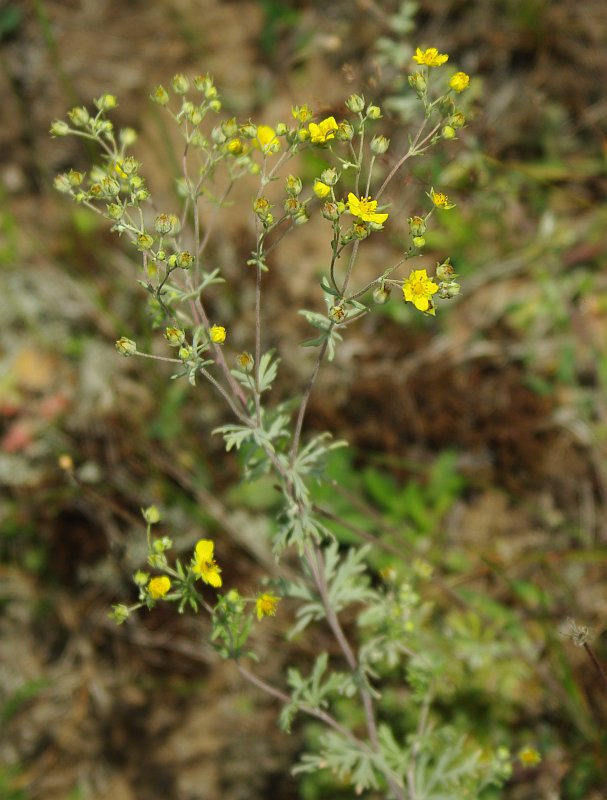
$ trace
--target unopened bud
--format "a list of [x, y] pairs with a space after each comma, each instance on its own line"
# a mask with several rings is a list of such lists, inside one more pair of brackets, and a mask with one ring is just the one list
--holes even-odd
[[142, 233], [137, 236], [137, 246], [138, 250], [143, 251], [149, 250], [152, 246], [154, 242], [154, 238], [150, 235], [145, 233]]
[[65, 136], [69, 134], [69, 125], [65, 121], [61, 120], [54, 120], [51, 124], [50, 132], [53, 137]]
[[313, 190], [315, 194], [319, 199], [323, 199], [329, 195], [331, 191], [331, 187], [322, 181], [317, 178], [314, 183]]
[[425, 219], [419, 216], [414, 216], [410, 218], [409, 217], [408, 222], [412, 235], [417, 236], [423, 235], [426, 230], [426, 224]]
[[385, 304], [389, 300], [391, 293], [391, 287], [383, 283], [373, 291], [373, 299], [375, 303], [380, 305]]
[[297, 196], [301, 193], [302, 189], [302, 182], [300, 178], [293, 175], [289, 175], [286, 180], [286, 190], [289, 195], [293, 196]]
[[121, 354], [126, 357], [134, 355], [136, 352], [136, 342], [125, 337], [120, 337], [115, 343], [116, 350]]
[[151, 525], [156, 524], [160, 521], [160, 514], [158, 508], [154, 505], [152, 505], [142, 510], [142, 514], [146, 522]]
[[107, 111], [116, 108], [118, 104], [117, 99], [114, 95], [106, 93], [102, 95], [94, 101], [97, 108], [101, 111]]
[[250, 353], [246, 352], [242, 352], [236, 357], [236, 361], [239, 368], [245, 372], [249, 373], [252, 371], [254, 364], [254, 358]]
[[68, 112], [68, 115], [73, 124], [77, 127], [84, 127], [88, 122], [90, 118], [89, 113], [85, 107], [75, 107]]
[[329, 317], [332, 321], [336, 323], [340, 323], [345, 317], [345, 312], [344, 308], [340, 305], [334, 305], [329, 311]]
[[170, 98], [168, 93], [162, 85], [159, 85], [155, 87], [150, 95], [151, 100], [157, 104], [161, 106], [166, 106], [168, 103]]
[[164, 337], [170, 346], [180, 346], [185, 340], [185, 331], [179, 328], [175, 327], [166, 327]]
[[177, 256], [176, 261], [176, 265], [180, 268], [185, 269], [189, 269], [192, 265], [194, 261], [193, 255], [188, 251], [181, 251]]
[[172, 87], [175, 92], [182, 95], [186, 93], [189, 89], [190, 85], [188, 78], [184, 75], [180, 73], [173, 76], [172, 83]]
[[341, 141], [351, 141], [354, 136], [354, 129], [350, 122], [346, 120], [339, 123], [338, 128], [336, 132], [336, 138]]
[[380, 135], [373, 138], [370, 146], [371, 150], [374, 154], [379, 155], [384, 154], [387, 150], [391, 141], [383, 135]]
[[334, 168], [326, 169], [321, 173], [321, 181], [329, 186], [334, 186], [337, 182], [339, 176]]
[[364, 107], [364, 98], [361, 96], [356, 94], [352, 94], [345, 102], [346, 107], [353, 113], [359, 113], [363, 111]]
[[416, 72], [408, 76], [408, 81], [410, 85], [416, 92], [420, 97], [425, 94], [427, 87], [427, 82], [425, 77], [421, 72]]

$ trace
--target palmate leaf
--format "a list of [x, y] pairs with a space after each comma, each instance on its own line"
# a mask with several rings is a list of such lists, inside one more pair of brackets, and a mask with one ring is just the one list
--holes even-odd
[[304, 677], [297, 668], [289, 668], [287, 676], [287, 681], [291, 691], [291, 700], [283, 709], [281, 716], [281, 725], [290, 725], [295, 713], [304, 706], [308, 709], [321, 710], [327, 709], [332, 696], [351, 696], [357, 692], [351, 675], [341, 673], [331, 669], [327, 675], [328, 659], [328, 654], [324, 651], [317, 658], [308, 677]]
[[331, 731], [321, 736], [321, 749], [318, 755], [306, 753], [302, 756], [301, 761], [293, 770], [293, 774], [316, 772], [322, 769], [328, 769], [336, 776], [339, 781], [353, 785], [357, 794], [361, 793], [366, 790], [379, 788], [379, 783], [375, 768], [376, 754], [369, 748], [363, 747], [335, 732]]
[[221, 434], [226, 444], [226, 449], [228, 452], [233, 448], [239, 449], [247, 441], [253, 440], [254, 436], [254, 430], [247, 426], [232, 424], [227, 424], [213, 430], [213, 434]]

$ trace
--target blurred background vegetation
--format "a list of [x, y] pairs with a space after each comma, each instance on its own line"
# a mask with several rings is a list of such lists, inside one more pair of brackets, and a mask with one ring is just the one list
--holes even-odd
[[[463, 295], [429, 322], [394, 299], [355, 328], [312, 397], [308, 430], [330, 429], [353, 446], [330, 463], [336, 489], [317, 498], [348, 523], [335, 528], [342, 541], [358, 541], [370, 524], [386, 545], [376, 567], [422, 555], [435, 569], [426, 593], [460, 674], [438, 709], [447, 718], [469, 717], [487, 743], [538, 747], [544, 761], [530, 770], [517, 765], [504, 798], [596, 800], [607, 797], [607, 693], [586, 653], [558, 633], [567, 616], [592, 627], [597, 658], [607, 663], [607, 474], [605, 462], [607, 427], [607, 206], [607, 7], [602, 0], [421, 0], [417, 3], [394, 0], [165, 0], [161, 3], [73, 0], [6, 1], [0, 5], [0, 193], [0, 648], [0, 797], [9, 800], [69, 800], [316, 798], [350, 796], [317, 776], [298, 783], [288, 773], [305, 736], [315, 735], [302, 723], [289, 738], [276, 729], [276, 704], [253, 692], [208, 647], [202, 622], [161, 607], [119, 628], [107, 619], [109, 605], [134, 596], [130, 576], [146, 557], [140, 508], [155, 502], [164, 512], [163, 528], [182, 552], [204, 533], [220, 541], [226, 583], [250, 592], [273, 565], [266, 542], [276, 501], [271, 484], [238, 485], [238, 465], [209, 434], [225, 413], [210, 391], [168, 381], [167, 369], [117, 357], [113, 340], [124, 334], [151, 348], [152, 336], [132, 251], [87, 210], [73, 207], [51, 189], [54, 174], [70, 167], [87, 170], [89, 154], [73, 140], [50, 140], [49, 121], [109, 90], [120, 98], [115, 123], [144, 131], [136, 151], [161, 210], [173, 211], [174, 137], [147, 98], [151, 88], [178, 73], [213, 73], [228, 114], [270, 124], [288, 117], [292, 103], [307, 103], [321, 114], [343, 115], [343, 99], [356, 90], [383, 107], [385, 134], [404, 143], [410, 111], [405, 71], [414, 46], [436, 46], [472, 76], [467, 127], [459, 141], [420, 161], [392, 194], [392, 214], [408, 217], [432, 184], [458, 202], [428, 234], [428, 266], [449, 254], [462, 278]], [[324, 222], [305, 225], [267, 277], [268, 343], [279, 345], [284, 364], [278, 396], [306, 374], [310, 356], [298, 346], [307, 333], [295, 309], [319, 304], [317, 275], [326, 257]], [[253, 284], [245, 265], [251, 242], [250, 216], [236, 203], [211, 251], [230, 283], [214, 300], [215, 316], [243, 343], [252, 327]], [[278, 681], [285, 663], [307, 661], [330, 641], [306, 636], [286, 648], [280, 615], [257, 635], [264, 677]], [[404, 244], [395, 233], [364, 245], [375, 270]], [[398, 688], [384, 696], [385, 713], [399, 713]], [[72, 478], [58, 466], [63, 453], [75, 464]]]

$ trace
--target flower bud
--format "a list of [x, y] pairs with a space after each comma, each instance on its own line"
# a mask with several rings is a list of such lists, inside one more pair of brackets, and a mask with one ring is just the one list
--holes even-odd
[[190, 85], [188, 78], [184, 75], [180, 73], [177, 74], [172, 77], [172, 87], [175, 93], [182, 95], [186, 93], [189, 89]]
[[291, 112], [294, 119], [303, 124], [307, 123], [313, 117], [312, 113], [307, 105], [299, 106], [296, 105], [292, 107]]
[[339, 305], [334, 305], [329, 311], [328, 315], [331, 320], [336, 323], [340, 323], [345, 317], [345, 312], [343, 306]]
[[419, 216], [414, 216], [410, 218], [409, 217], [408, 222], [412, 235], [417, 236], [423, 235], [426, 230], [426, 224], [425, 219]]
[[454, 113], [455, 109], [455, 103], [451, 97], [446, 96], [439, 102], [438, 107], [442, 117], [448, 117]]
[[188, 251], [181, 251], [176, 258], [176, 266], [183, 269], [189, 269], [192, 265], [194, 261], [193, 255]]
[[65, 136], [69, 134], [69, 125], [65, 121], [61, 120], [54, 120], [51, 124], [50, 132], [53, 137]]
[[108, 134], [112, 132], [114, 126], [110, 120], [99, 120], [95, 122], [94, 129], [97, 133], [104, 133]]
[[460, 293], [461, 287], [458, 283], [454, 281], [446, 282], [440, 284], [439, 289], [439, 296], [443, 298], [450, 299], [456, 296]]
[[209, 103], [209, 107], [213, 112], [217, 113], [221, 110], [222, 106], [220, 101], [218, 100], [213, 100]]
[[123, 604], [114, 604], [112, 607], [112, 611], [109, 615], [110, 618], [114, 620], [118, 624], [122, 624], [128, 619], [130, 612], [129, 608]]
[[379, 155], [384, 154], [387, 150], [391, 141], [383, 135], [373, 137], [371, 144], [371, 150], [374, 154]]
[[138, 250], [143, 251], [149, 250], [152, 246], [154, 242], [154, 238], [150, 235], [145, 233], [142, 233], [137, 236], [137, 246]]
[[106, 93], [94, 100], [95, 106], [101, 111], [106, 111], [111, 110], [117, 107], [117, 98], [113, 95]]
[[243, 151], [243, 145], [241, 139], [237, 138], [232, 138], [234, 139], [229, 140], [226, 146], [228, 152], [233, 155], [240, 155]]
[[445, 125], [442, 130], [442, 137], [447, 140], [455, 139], [456, 135], [456, 132], [454, 128], [449, 125]]
[[275, 131], [277, 136], [285, 136], [288, 132], [289, 130], [287, 126], [284, 122], [278, 122], [276, 125]]
[[112, 178], [104, 177], [101, 182], [103, 193], [107, 196], [112, 197], [116, 197], [120, 192], [120, 186], [119, 182]]
[[226, 338], [226, 329], [222, 326], [215, 325], [210, 328], [209, 333], [210, 341], [217, 344], [221, 344], [225, 342]]
[[154, 221], [154, 227], [157, 233], [163, 235], [167, 234], [171, 231], [172, 227], [172, 223], [169, 214], [164, 213], [157, 216]]
[[426, 241], [424, 237], [422, 236], [415, 236], [412, 240], [413, 245], [417, 248], [420, 249], [424, 247]]
[[195, 129], [192, 133], [190, 137], [190, 144], [197, 148], [203, 149], [208, 147], [208, 143], [204, 135], [199, 129]]
[[325, 169], [321, 174], [321, 181], [329, 186], [334, 186], [337, 182], [339, 177], [336, 170], [333, 168]]
[[338, 126], [336, 133], [336, 138], [341, 141], [352, 141], [354, 134], [354, 129], [350, 122], [344, 119]]
[[410, 85], [415, 91], [417, 93], [418, 97], [422, 97], [426, 92], [427, 86], [427, 82], [425, 77], [421, 72], [416, 72], [408, 76], [408, 81]]
[[321, 211], [324, 218], [330, 221], [335, 221], [339, 219], [339, 212], [337, 204], [333, 202], [326, 202], [323, 207]]
[[239, 368], [243, 371], [249, 373], [251, 372], [254, 366], [254, 358], [250, 353], [246, 352], [242, 352], [236, 357], [236, 361]]
[[84, 178], [84, 174], [80, 172], [74, 170], [70, 170], [66, 176], [70, 186], [75, 187], [79, 186], [82, 182]]
[[369, 227], [362, 222], [358, 222], [353, 225], [352, 229], [352, 233], [353, 237], [359, 240], [363, 240], [369, 236], [370, 232]]
[[391, 287], [383, 283], [373, 291], [373, 299], [375, 303], [380, 305], [385, 304], [389, 300], [391, 293]]
[[119, 133], [119, 139], [121, 143], [124, 147], [130, 147], [137, 141], [138, 135], [136, 131], [132, 128], [128, 127], [127, 128], [121, 129]]
[[134, 355], [136, 352], [136, 342], [125, 337], [120, 337], [115, 343], [116, 350], [121, 354], [126, 357]]
[[267, 218], [270, 212], [271, 205], [268, 199], [264, 197], [260, 197], [255, 200], [253, 205], [253, 209], [255, 213], [259, 218], [263, 220]]
[[69, 193], [73, 189], [67, 174], [63, 173], [58, 175], [54, 179], [54, 186], [57, 191], [64, 193]]
[[192, 346], [184, 343], [180, 348], [178, 352], [179, 357], [183, 362], [187, 361], [192, 358], [194, 354], [194, 350]]
[[212, 129], [211, 134], [211, 138], [214, 143], [218, 145], [224, 144], [228, 140], [220, 126], [217, 126]]
[[76, 127], [84, 127], [88, 122], [90, 118], [89, 113], [85, 107], [75, 107], [68, 112], [69, 118]]
[[152, 505], [142, 510], [142, 514], [146, 523], [151, 525], [156, 524], [160, 521], [160, 514], [158, 508], [154, 505]]
[[199, 126], [204, 118], [204, 112], [198, 107], [194, 107], [188, 113], [187, 117], [193, 126]]
[[464, 127], [465, 123], [465, 115], [461, 112], [457, 111], [449, 117], [448, 122], [452, 128], [458, 129]]
[[137, 570], [133, 575], [133, 581], [137, 586], [142, 587], [146, 585], [149, 579], [149, 574], [142, 570]]
[[227, 138], [232, 138], [237, 136], [239, 131], [237, 123], [235, 117], [230, 118], [221, 123], [221, 127], [223, 131]]
[[185, 331], [179, 328], [175, 327], [167, 327], [165, 330], [164, 336], [169, 345], [174, 347], [179, 346], [183, 344], [185, 340]]
[[367, 117], [372, 120], [376, 120], [382, 118], [381, 110], [378, 106], [374, 105], [370, 105], [367, 110]]
[[304, 224], [309, 221], [309, 216], [307, 211], [305, 207], [302, 207], [300, 211], [293, 217], [293, 222], [299, 226]]
[[285, 213], [292, 217], [293, 217], [300, 213], [303, 207], [301, 202], [297, 198], [293, 197], [289, 197], [285, 200], [284, 207]]
[[454, 277], [454, 269], [448, 258], [446, 261], [441, 264], [437, 264], [436, 271], [436, 278], [440, 281], [450, 280], [453, 275]]
[[249, 120], [240, 126], [239, 131], [242, 136], [248, 139], [255, 139], [257, 136], [257, 126]]
[[207, 86], [212, 84], [212, 80], [208, 74], [203, 75], [198, 75], [193, 78], [193, 84], [195, 88], [199, 91], [204, 92]]
[[331, 191], [331, 187], [322, 181], [316, 178], [314, 183], [313, 190], [315, 194], [319, 199], [323, 199], [329, 195]]
[[162, 85], [157, 85], [153, 90], [150, 96], [151, 100], [157, 104], [161, 106], [166, 106], [168, 103], [170, 98], [168, 93]]
[[345, 102], [346, 107], [353, 113], [359, 113], [363, 111], [364, 107], [364, 98], [357, 94], [352, 94]]
[[121, 204], [117, 203], [112, 203], [107, 206], [108, 215], [111, 219], [116, 220], [120, 220], [124, 214], [124, 208]]
[[297, 196], [301, 193], [302, 189], [302, 182], [300, 178], [293, 175], [289, 175], [286, 180], [286, 190], [289, 195], [293, 196]]

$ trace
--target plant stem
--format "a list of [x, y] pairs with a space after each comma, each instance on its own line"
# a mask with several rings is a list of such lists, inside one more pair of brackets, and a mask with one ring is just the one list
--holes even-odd
[[607, 675], [605, 671], [599, 661], [590, 645], [586, 641], [583, 646], [590, 658], [598, 673], [605, 688], [607, 688]]

